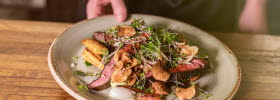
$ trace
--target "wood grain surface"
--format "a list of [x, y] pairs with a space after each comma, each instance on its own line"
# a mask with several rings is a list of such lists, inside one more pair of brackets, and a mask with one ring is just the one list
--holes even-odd
[[[74, 99], [57, 84], [50, 73], [47, 62], [47, 55], [49, 47], [56, 36], [73, 24], [66, 23], [36, 22], [26, 21], [22, 21], [0, 20], [0, 100], [23, 100], [21, 99], [29, 100], [38, 99], [51, 100]], [[242, 67], [242, 82], [239, 91], [234, 99], [235, 100], [280, 100], [279, 92], [280, 93], [280, 36], [260, 35], [241, 34], [233, 33], [229, 34], [221, 33], [215, 33], [214, 36], [215, 36], [226, 44], [236, 55]]]

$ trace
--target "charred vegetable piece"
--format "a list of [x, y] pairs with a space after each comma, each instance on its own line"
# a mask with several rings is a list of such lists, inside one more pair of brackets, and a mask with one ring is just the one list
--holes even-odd
[[165, 83], [160, 81], [156, 81], [151, 83], [151, 87], [153, 88], [155, 94], [162, 95], [168, 95], [168, 94]]
[[170, 76], [170, 74], [162, 68], [160, 62], [158, 62], [152, 67], [151, 72], [152, 70], [152, 75], [155, 79], [160, 81], [164, 81], [164, 82], [168, 80]]
[[94, 39], [86, 39], [82, 41], [82, 44], [85, 45], [88, 50], [92, 53], [96, 55], [104, 55], [108, 54], [108, 49], [102, 44], [98, 41]]
[[176, 87], [176, 95], [180, 100], [191, 99], [195, 96], [195, 91], [196, 93], [195, 86], [194, 84], [193, 86], [192, 86], [188, 88], [184, 88]]
[[100, 59], [99, 59], [89, 51], [86, 49], [84, 49], [82, 53], [82, 56], [84, 60], [92, 64], [100, 69], [104, 69], [104, 64], [102, 64]]

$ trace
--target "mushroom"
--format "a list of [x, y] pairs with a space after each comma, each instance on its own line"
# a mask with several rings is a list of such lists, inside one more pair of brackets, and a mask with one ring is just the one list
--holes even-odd
[[121, 61], [123, 61], [125, 63], [132, 63], [130, 56], [130, 54], [125, 52], [126, 53], [122, 53], [121, 57]]
[[136, 74], [132, 74], [128, 79], [127, 84], [131, 86], [135, 83], [137, 78]]
[[152, 76], [157, 80], [164, 81], [164, 82], [168, 80], [170, 76], [170, 74], [162, 68], [160, 63], [158, 62], [152, 67], [151, 72], [152, 70]]
[[186, 57], [184, 56], [182, 57], [187, 59], [184, 60], [179, 60], [179, 63], [182, 64], [186, 64], [193, 59], [193, 57], [197, 54], [199, 49], [198, 48], [197, 46], [182, 45], [178, 46], [181, 48], [180, 54], [182, 55], [186, 55]]
[[137, 65], [138, 63], [138, 61], [135, 57], [132, 61], [132, 63], [130, 67], [133, 67]]
[[122, 69], [124, 65], [122, 61], [117, 61], [119, 62], [115, 62], [117, 63], [113, 66], [116, 71], [118, 71]]
[[195, 86], [196, 85], [192, 85], [192, 86], [188, 88], [184, 88], [176, 87], [175, 92], [176, 90], [176, 95], [180, 100], [191, 99], [195, 96], [195, 91], [196, 93]]
[[121, 50], [117, 51], [114, 55], [113, 58], [115, 61], [119, 61], [123, 53], [125, 53], [125, 51]]
[[120, 83], [126, 81], [131, 74], [132, 74], [132, 70], [130, 69], [126, 69], [124, 70], [114, 71], [111, 77], [112, 84], [113, 83]]
[[160, 81], [156, 81], [151, 83], [151, 87], [152, 87], [155, 93], [155, 94], [162, 95], [168, 95], [168, 94], [165, 83]]
[[134, 28], [130, 26], [122, 25], [124, 26], [120, 26], [119, 29], [118, 36], [125, 36], [130, 37], [134, 35], [135, 35], [136, 32]]

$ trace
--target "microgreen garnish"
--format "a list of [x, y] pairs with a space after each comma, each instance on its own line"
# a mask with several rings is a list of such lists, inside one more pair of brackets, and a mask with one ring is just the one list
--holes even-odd
[[212, 94], [205, 91], [198, 87], [196, 87], [197, 91], [199, 95], [200, 96], [204, 98], [205, 99], [207, 99], [212, 96]]
[[98, 73], [88, 73], [78, 70], [74, 72], [75, 75], [84, 77], [87, 76], [100, 76], [102, 74]]
[[86, 66], [91, 66], [92, 64], [90, 62], [86, 61], [84, 62]]
[[134, 18], [132, 21], [131, 25], [133, 28], [142, 27], [140, 26], [144, 25], [144, 19], [143, 18], [139, 18], [139, 19]]

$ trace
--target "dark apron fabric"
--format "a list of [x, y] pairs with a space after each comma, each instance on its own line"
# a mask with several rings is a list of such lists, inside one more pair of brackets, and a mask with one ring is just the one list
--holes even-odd
[[239, 16], [238, 8], [239, 0], [125, 0], [129, 15], [130, 14], [137, 13], [144, 14], [148, 14], [166, 17], [176, 19], [193, 25], [208, 31], [217, 32], [234, 32], [237, 30], [238, 14]]

